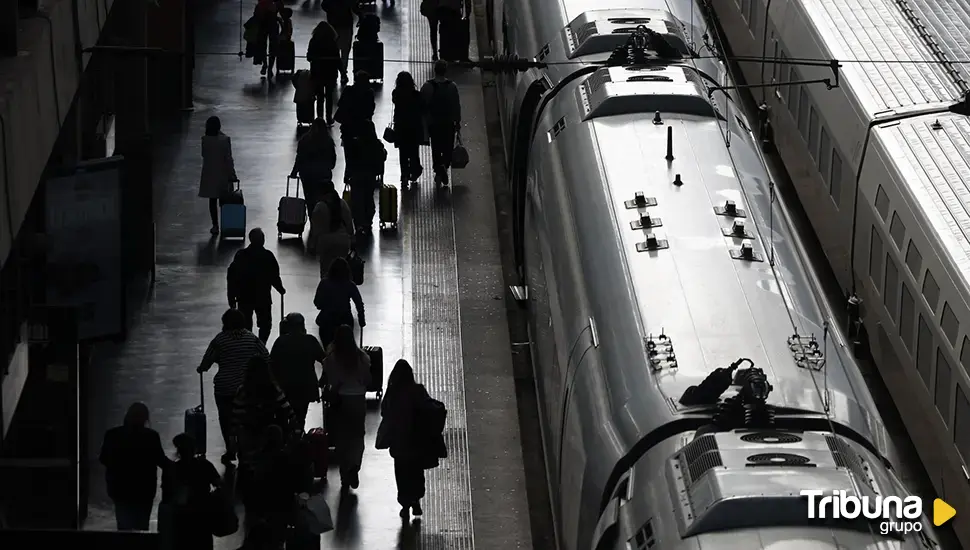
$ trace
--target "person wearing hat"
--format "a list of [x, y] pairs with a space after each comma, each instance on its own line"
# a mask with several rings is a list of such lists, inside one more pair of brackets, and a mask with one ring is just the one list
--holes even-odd
[[325, 353], [318, 339], [307, 332], [303, 315], [296, 313], [288, 313], [281, 326], [281, 335], [274, 343], [270, 356], [270, 364], [274, 377], [293, 408], [297, 418], [295, 424], [304, 427], [309, 403], [319, 401], [320, 397], [318, 390], [315, 364], [324, 362]]

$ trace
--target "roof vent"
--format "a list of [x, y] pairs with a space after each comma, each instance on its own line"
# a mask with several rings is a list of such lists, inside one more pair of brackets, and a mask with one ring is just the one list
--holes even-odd
[[735, 218], [743, 218], [747, 217], [745, 211], [736, 205], [735, 201], [728, 200], [721, 206], [715, 206], [714, 210], [717, 215]]
[[816, 467], [809, 458], [799, 455], [787, 453], [762, 453], [749, 456], [747, 459], [748, 462], [747, 467], [771, 466], [774, 467]]
[[681, 454], [682, 469], [688, 474], [688, 484], [691, 485], [708, 471], [714, 468], [723, 466], [723, 462], [719, 452], [716, 438], [712, 435], [707, 435], [695, 439], [685, 447]]
[[[682, 26], [675, 21], [672, 15], [665, 11], [657, 10], [592, 10], [580, 14], [564, 28], [563, 32], [569, 59], [585, 56], [611, 53], [615, 48], [624, 44], [629, 36], [636, 30], [637, 26], [643, 26], [659, 34], [664, 41], [684, 57], [689, 57], [689, 52], [683, 34]], [[603, 17], [610, 13], [622, 16], [618, 17]]]
[[582, 85], [578, 87], [579, 99], [585, 110], [584, 119], [627, 114], [664, 113], [674, 113], [711, 118], [717, 117], [717, 113], [702, 85], [688, 77], [687, 70], [681, 67], [671, 66], [646, 74], [626, 70], [621, 67], [608, 67], [599, 69], [586, 78]]
[[741, 248], [731, 251], [731, 257], [736, 260], [750, 262], [762, 262], [763, 260], [760, 254], [754, 251], [753, 246], [749, 243], [746, 242], [741, 244]]
[[798, 435], [784, 432], [779, 432], [763, 431], [750, 433], [741, 436], [741, 440], [749, 443], [772, 444], [791, 444], [801, 442], [802, 438]]
[[725, 237], [729, 237], [743, 239], [754, 239], [754, 235], [747, 231], [744, 221], [740, 219], [735, 220], [730, 228], [722, 228], [722, 233]]

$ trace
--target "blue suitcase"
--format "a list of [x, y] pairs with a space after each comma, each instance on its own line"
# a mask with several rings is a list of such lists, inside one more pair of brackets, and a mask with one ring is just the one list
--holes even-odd
[[220, 234], [221, 238], [240, 238], [244, 239], [246, 235], [246, 208], [245, 204], [223, 204], [221, 207]]
[[195, 440], [197, 452], [201, 455], [206, 454], [206, 416], [204, 408], [204, 383], [203, 376], [200, 372], [200, 390], [201, 404], [198, 406], [185, 411], [184, 420], [184, 433], [188, 434]]

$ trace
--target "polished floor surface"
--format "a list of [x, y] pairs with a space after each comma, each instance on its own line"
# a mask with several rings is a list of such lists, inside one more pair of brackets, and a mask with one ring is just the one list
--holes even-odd
[[[367, 417], [368, 440], [359, 490], [341, 500], [333, 489], [327, 492], [338, 526], [323, 538], [323, 548], [422, 548], [433, 549], [526, 548], [531, 540], [505, 312], [480, 75], [469, 70], [452, 75], [462, 90], [466, 143], [472, 154], [472, 165], [454, 174], [454, 188], [438, 192], [430, 182], [430, 150], [422, 148], [425, 180], [417, 189], [401, 194], [401, 228], [360, 247], [367, 264], [362, 292], [368, 313], [363, 343], [384, 347], [385, 377], [399, 356], [410, 360], [420, 381], [449, 408], [446, 435], [450, 457], [429, 474], [424, 523], [403, 525], [397, 515], [391, 458], [372, 442], [380, 419], [376, 407]], [[112, 529], [114, 521], [96, 457], [104, 430], [119, 423], [129, 403], [143, 400], [152, 411], [152, 424], [170, 451], [172, 438], [182, 430], [183, 411], [200, 403], [199, 377], [194, 371], [209, 340], [217, 333], [226, 304], [225, 269], [241, 244], [209, 238], [207, 204], [196, 196], [201, 161], [198, 144], [206, 117], [218, 115], [234, 146], [234, 157], [248, 207], [249, 228], [263, 227], [281, 264], [286, 294], [285, 306], [274, 304], [274, 335], [281, 310], [302, 312], [309, 321], [316, 316], [311, 300], [319, 276], [315, 258], [305, 256], [301, 240], [289, 235], [279, 242], [274, 238], [277, 206], [295, 155], [296, 129], [292, 87], [285, 77], [272, 84], [260, 79], [258, 68], [231, 55], [239, 49], [240, 5], [230, 0], [210, 0], [199, 12], [195, 110], [177, 129], [156, 136], [157, 282], [135, 317], [128, 341], [121, 346], [97, 348], [91, 378], [91, 493], [88, 529]], [[388, 84], [378, 95], [375, 119], [379, 134], [391, 118], [390, 85], [398, 71], [410, 69], [419, 83], [431, 76], [429, 32], [415, 0], [405, 0], [381, 11]], [[300, 55], [322, 11], [294, 4], [295, 41]], [[205, 379], [209, 459], [216, 463], [223, 450], [211, 394], [211, 374]], [[396, 184], [400, 172], [395, 149], [390, 148], [385, 181]], [[238, 548], [240, 535], [216, 540], [216, 548]], [[308, 414], [308, 428], [321, 423], [319, 405]], [[330, 487], [339, 483], [336, 471], [330, 471]], [[334, 176], [343, 175], [342, 161]]]

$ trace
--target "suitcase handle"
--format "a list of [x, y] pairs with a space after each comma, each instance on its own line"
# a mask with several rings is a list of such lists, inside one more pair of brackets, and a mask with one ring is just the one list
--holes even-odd
[[360, 332], [360, 347], [363, 348], [363, 327], [361, 327]]
[[296, 179], [296, 186], [295, 184], [296, 189], [295, 198], [300, 198], [300, 178], [298, 177], [292, 178], [294, 177], [287, 176], [286, 185], [286, 196], [289, 197], [290, 187], [290, 181]]

